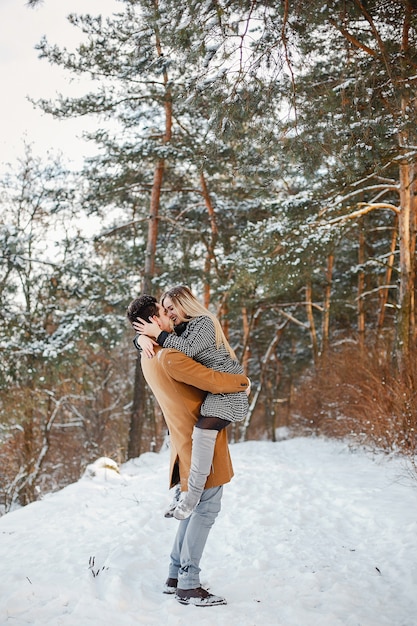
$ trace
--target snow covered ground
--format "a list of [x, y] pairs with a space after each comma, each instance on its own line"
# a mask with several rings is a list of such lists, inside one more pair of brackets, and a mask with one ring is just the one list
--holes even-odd
[[202, 563], [202, 583], [228, 599], [228, 605], [206, 608], [179, 605], [173, 597], [161, 594], [161, 587], [166, 577], [169, 552], [178, 521], [162, 516], [171, 496], [167, 490], [168, 452], [146, 454], [122, 466], [120, 474], [106, 468], [60, 491], [0, 519], [0, 625], [101, 626], [192, 626], [368, 626], [417, 626], [417, 483], [411, 478], [404, 460], [350, 450], [344, 442], [300, 438], [279, 442], [248, 442], [231, 446], [236, 476], [224, 492], [223, 509], [210, 535]]

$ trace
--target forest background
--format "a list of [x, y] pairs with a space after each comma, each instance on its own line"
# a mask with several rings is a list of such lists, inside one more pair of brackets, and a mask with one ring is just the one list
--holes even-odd
[[[42, 59], [74, 76], [88, 76], [93, 87], [80, 96], [38, 100], [36, 106], [57, 119], [96, 118], [97, 131], [86, 131], [86, 137], [97, 149], [78, 172], [68, 168], [61, 156], [36, 157], [28, 144], [23, 157], [1, 177], [0, 352], [0, 510], [6, 512], [78, 479], [86, 465], [102, 455], [121, 462], [162, 446], [167, 433], [160, 412], [144, 382], [125, 312], [129, 301], [143, 291], [159, 296], [167, 287], [185, 283], [218, 316], [253, 385], [248, 419], [228, 432], [232, 441], [321, 434], [400, 454], [416, 455], [417, 390], [415, 288], [416, 284], [417, 4], [414, 0], [345, 1], [287, 0], [120, 0], [120, 9], [110, 17], [71, 14], [68, 21], [82, 33], [83, 42], [73, 50], [43, 39], [36, 48]], [[88, 237], [78, 225], [92, 215], [103, 227]]]

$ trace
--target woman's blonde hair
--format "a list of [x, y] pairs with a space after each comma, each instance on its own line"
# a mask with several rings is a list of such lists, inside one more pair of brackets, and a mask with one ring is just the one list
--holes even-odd
[[164, 298], [169, 297], [175, 306], [178, 306], [183, 312], [185, 317], [190, 318], [198, 317], [202, 315], [207, 316], [213, 321], [215, 332], [216, 347], [218, 348], [223, 344], [234, 359], [237, 357], [226, 338], [220, 323], [216, 317], [195, 297], [187, 286], [180, 285], [170, 289], [163, 294], [161, 298], [161, 305], [164, 306]]

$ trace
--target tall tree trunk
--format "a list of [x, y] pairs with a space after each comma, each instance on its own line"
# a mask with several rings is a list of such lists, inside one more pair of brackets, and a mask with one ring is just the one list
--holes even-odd
[[[414, 285], [415, 233], [415, 200], [412, 195], [414, 188], [414, 173], [415, 161], [412, 162], [407, 154], [410, 146], [415, 144], [415, 137], [410, 137], [409, 131], [404, 130], [399, 133], [399, 146], [404, 156], [399, 166], [400, 184], [399, 242], [400, 252], [400, 278], [397, 325], [396, 350], [398, 365], [403, 370], [409, 358], [414, 320]], [[409, 34], [411, 27], [411, 16], [413, 9], [410, 3], [406, 2], [402, 34], [402, 53], [408, 52], [409, 46]], [[411, 103], [410, 95], [406, 92], [401, 98], [401, 107], [402, 121], [406, 121]], [[407, 78], [407, 66], [404, 66], [404, 78]]]
[[241, 362], [245, 374], [247, 376], [250, 356], [249, 337], [250, 339], [250, 325], [248, 317], [248, 312], [246, 307], [242, 307], [242, 315], [243, 337], [243, 349]]
[[331, 297], [332, 279], [334, 260], [334, 255], [330, 254], [327, 259], [326, 278], [326, 284], [324, 294], [324, 306], [322, 328], [322, 342], [321, 359], [326, 358], [329, 345], [330, 312]]
[[229, 321], [228, 316], [229, 308], [228, 301], [227, 297], [223, 297], [221, 303], [221, 307], [219, 311], [219, 315], [218, 316], [221, 322], [224, 333], [227, 340], [229, 341]]
[[207, 249], [205, 261], [204, 282], [204, 306], [208, 308], [210, 301], [210, 278], [212, 265], [215, 259], [214, 251], [218, 236], [218, 230], [216, 221], [216, 217], [213, 204], [209, 193], [206, 180], [203, 171], [200, 172], [200, 181], [202, 193], [209, 217], [211, 230], [211, 236], [209, 241], [206, 245]]
[[148, 222], [147, 244], [145, 254], [145, 261], [142, 285], [142, 291], [150, 294], [152, 291], [152, 282], [155, 272], [155, 259], [157, 243], [160, 200], [163, 179], [165, 167], [165, 159], [160, 159], [157, 164], [154, 171], [153, 183], [151, 192], [150, 207]]
[[[364, 300], [363, 296], [365, 283], [365, 274], [362, 268], [360, 269], [358, 275], [358, 289], [357, 302], [358, 324], [358, 337], [360, 350], [363, 350], [365, 337], [365, 321]], [[362, 220], [359, 221], [359, 238], [358, 261], [359, 266], [363, 266], [365, 259], [365, 235], [362, 226]]]
[[400, 165], [400, 198], [401, 210], [399, 214], [399, 236], [400, 258], [400, 277], [397, 324], [396, 350], [399, 367], [402, 368], [405, 364], [409, 356], [412, 325], [412, 320], [414, 317], [413, 307], [414, 303], [413, 293], [414, 285], [414, 270], [413, 266], [414, 258], [414, 254], [411, 250], [411, 243], [414, 242], [414, 218], [410, 192], [412, 181], [410, 174], [411, 168], [410, 164], [404, 160]]
[[[152, 283], [155, 273], [155, 260], [158, 236], [158, 225], [161, 193], [166, 164], [165, 158], [159, 158], [155, 166], [151, 194], [145, 262], [142, 286], [142, 292], [152, 294]], [[130, 421], [128, 448], [128, 459], [138, 457], [141, 453], [141, 448], [144, 422], [146, 418], [146, 394], [147, 390], [140, 363], [140, 355], [138, 355], [135, 367], [135, 373], [132, 410]], [[165, 125], [163, 140], [164, 144], [170, 143], [172, 136], [172, 96], [169, 84], [169, 79], [166, 69], [163, 73], [165, 91], [164, 103]], [[161, 41], [157, 28], [155, 34], [156, 49], [158, 57], [163, 56]], [[158, 11], [158, 1], [154, 0], [155, 8]]]
[[139, 354], [136, 359], [132, 409], [130, 419], [128, 444], [127, 457], [128, 459], [140, 457], [141, 449], [143, 426], [145, 412], [146, 386], [141, 367], [141, 358]]
[[414, 163], [413, 170], [413, 179], [411, 187], [411, 197], [412, 217], [411, 215], [412, 223], [412, 231], [410, 248], [412, 252], [412, 258], [413, 278], [414, 288], [412, 292], [412, 297], [413, 313], [411, 322], [412, 326], [412, 334], [413, 344], [414, 346], [417, 338], [416, 333], [417, 324], [416, 315], [416, 296], [415, 296], [417, 287], [416, 283], [417, 271], [416, 263], [417, 259], [416, 251], [417, 235], [417, 164]]
[[309, 329], [312, 346], [312, 349], [314, 365], [317, 366], [319, 358], [319, 353], [317, 337], [314, 318], [313, 314], [312, 299], [312, 289], [311, 284], [309, 281], [306, 286], [306, 306]]
[[[152, 282], [155, 272], [155, 261], [158, 233], [158, 226], [160, 202], [163, 180], [166, 164], [166, 158], [160, 158], [157, 162], [154, 171], [153, 182], [151, 194], [148, 228], [147, 244], [145, 256], [145, 263], [142, 290], [146, 292], [150, 293], [152, 289]], [[164, 107], [165, 125], [163, 137], [163, 144], [170, 143], [172, 136], [172, 97], [167, 70], [163, 70], [163, 78], [165, 90], [164, 95]], [[156, 26], [155, 35], [155, 41], [158, 58], [163, 56], [162, 46], [158, 29]], [[158, 0], [154, 0], [155, 10], [158, 11]]]
[[387, 267], [383, 281], [383, 286], [379, 293], [380, 301], [379, 308], [379, 312], [377, 324], [377, 336], [380, 337], [383, 328], [385, 316], [385, 311], [388, 300], [389, 288], [392, 279], [392, 275], [395, 259], [395, 252], [397, 240], [398, 219], [396, 215], [393, 227], [390, 248], [390, 254], [387, 263]]

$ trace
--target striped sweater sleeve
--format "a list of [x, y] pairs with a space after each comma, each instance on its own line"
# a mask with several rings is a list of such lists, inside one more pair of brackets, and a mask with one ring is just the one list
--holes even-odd
[[[188, 323], [186, 331], [180, 336], [173, 334], [168, 334], [164, 337], [160, 335], [162, 342], [163, 348], [174, 348], [182, 352], [192, 358], [204, 351], [215, 346], [215, 331], [213, 322], [208, 316], [200, 316], [193, 319]], [[158, 336], [158, 344], [160, 342]]]

